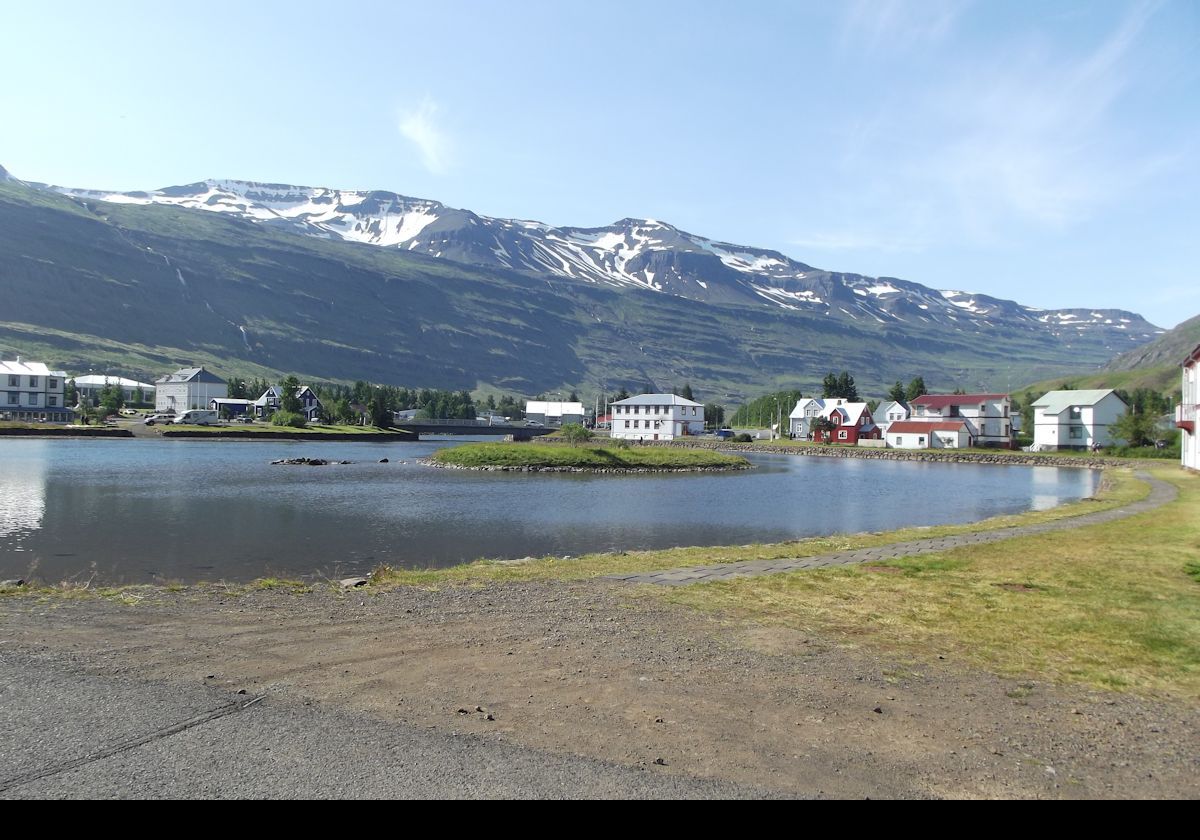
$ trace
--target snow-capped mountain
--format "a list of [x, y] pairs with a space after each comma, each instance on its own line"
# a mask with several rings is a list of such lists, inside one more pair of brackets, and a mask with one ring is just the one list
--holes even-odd
[[1041, 310], [991, 296], [954, 290], [938, 290], [892, 277], [875, 278], [814, 268], [775, 251], [731, 244], [691, 234], [661, 221], [627, 218], [600, 228], [556, 227], [542, 222], [486, 217], [436, 202], [380, 191], [357, 191], [228, 180], [210, 180], [148, 192], [113, 193], [51, 186], [53, 190], [83, 201], [168, 205], [231, 215], [304, 234], [418, 252], [448, 260], [608, 286], [641, 288], [711, 303], [751, 305], [828, 314], [836, 318], [895, 325], [939, 325], [952, 330], [1005, 327], [1048, 332], [1067, 341], [1079, 333], [1101, 334], [1115, 353], [1162, 332], [1136, 314], [1120, 310]]

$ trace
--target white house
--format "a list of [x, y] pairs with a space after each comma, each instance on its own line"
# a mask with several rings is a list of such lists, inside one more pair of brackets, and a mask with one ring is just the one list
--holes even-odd
[[925, 395], [912, 400], [910, 404], [912, 420], [955, 420], [961, 418], [967, 420], [974, 440], [975, 446], [1010, 448], [1012, 441], [1011, 400], [1008, 394], [963, 394], [959, 395]]
[[874, 413], [875, 422], [885, 435], [891, 423], [908, 420], [910, 416], [910, 408], [906, 401], [892, 401], [879, 407]]
[[0, 361], [0, 420], [70, 422], [75, 416], [70, 407], [64, 405], [64, 386], [66, 375], [61, 371], [52, 371], [42, 362], [25, 362], [18, 356], [15, 361]]
[[1182, 362], [1182, 385], [1181, 400], [1176, 409], [1176, 427], [1181, 429], [1181, 462], [1184, 467], [1194, 470], [1200, 470], [1200, 436], [1197, 432], [1197, 415], [1200, 411], [1200, 344]]
[[1076, 390], [1048, 392], [1032, 404], [1034, 409], [1034, 447], [1038, 450], [1084, 450], [1097, 446], [1108, 446], [1114, 442], [1109, 429], [1129, 408], [1112, 389], [1102, 390]]
[[177, 414], [190, 409], [207, 409], [212, 399], [227, 397], [227, 388], [226, 381], [201, 367], [181, 369], [156, 380], [155, 412], [173, 412]]
[[831, 408], [846, 404], [845, 398], [801, 398], [789, 414], [789, 433], [791, 437], [799, 439], [808, 439], [812, 432], [812, 421], [818, 417], [828, 417], [827, 413]]
[[903, 449], [966, 448], [971, 446], [973, 437], [971, 429], [967, 421], [961, 418], [956, 420], [937, 421], [907, 420], [892, 421], [885, 435], [886, 444], [890, 448]]
[[549, 426], [560, 426], [567, 423], [583, 424], [585, 415], [584, 407], [581, 402], [545, 401], [534, 400], [526, 402], [525, 417], [527, 421], [537, 422]]
[[640, 440], [670, 440], [681, 437], [704, 434], [704, 405], [673, 394], [645, 394], [612, 403], [612, 424], [611, 437], [615, 439]]
[[155, 401], [156, 385], [116, 376], [90, 374], [72, 378], [80, 397], [85, 397], [93, 401], [98, 399], [102, 390], [111, 385], [119, 385], [122, 391], [124, 401], [128, 403], [138, 402], [138, 390], [142, 392], [141, 402], [151, 403]]

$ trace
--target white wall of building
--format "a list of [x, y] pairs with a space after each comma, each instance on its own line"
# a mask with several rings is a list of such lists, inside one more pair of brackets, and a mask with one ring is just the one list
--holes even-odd
[[641, 396], [612, 404], [612, 422], [611, 437], [615, 439], [636, 440], [671, 440], [685, 436], [702, 435], [704, 431], [704, 409], [702, 405], [671, 395], [639, 395]]

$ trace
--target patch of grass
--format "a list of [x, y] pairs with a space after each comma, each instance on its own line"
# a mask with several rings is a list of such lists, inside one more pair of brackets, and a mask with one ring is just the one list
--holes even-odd
[[293, 594], [305, 594], [313, 591], [313, 586], [302, 581], [291, 579], [284, 579], [272, 577], [258, 578], [245, 588], [250, 591], [281, 591]]
[[1184, 573], [1198, 583], [1200, 583], [1200, 562], [1189, 562], [1184, 564]]
[[[938, 652], [1012, 678], [1027, 676], [1118, 690], [1196, 697], [1200, 694], [1200, 593], [1189, 578], [1200, 565], [1200, 477], [1161, 467], [1154, 474], [1178, 486], [1180, 498], [1167, 506], [1120, 521], [884, 563], [904, 570], [901, 575], [876, 574], [851, 566], [661, 590], [655, 593], [673, 602], [842, 638], [850, 642], [919, 657]], [[1119, 485], [1112, 492], [1128, 497], [1131, 491]]]
[[749, 467], [749, 462], [744, 458], [713, 451], [654, 447], [577, 446], [548, 445], [532, 443], [476, 443], [439, 450], [430, 457], [437, 464], [471, 467], [622, 469], [682, 470], [701, 469], [737, 469]]

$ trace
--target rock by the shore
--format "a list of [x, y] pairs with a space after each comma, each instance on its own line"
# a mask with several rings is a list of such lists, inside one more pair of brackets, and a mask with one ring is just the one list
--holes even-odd
[[346, 460], [332, 460], [316, 458], [291, 458], [289, 459], [281, 459], [270, 462], [273, 465], [299, 465], [314, 466], [337, 465], [343, 465], [352, 464], [353, 462]]

